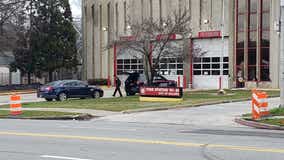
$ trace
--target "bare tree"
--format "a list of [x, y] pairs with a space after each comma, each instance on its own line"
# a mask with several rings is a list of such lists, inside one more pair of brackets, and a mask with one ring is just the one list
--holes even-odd
[[25, 10], [25, 7], [27, 0], [1, 0], [0, 3], [0, 30], [1, 32], [5, 23], [10, 23], [16, 20], [19, 15], [23, 14], [23, 12], [21, 11]]
[[[134, 51], [144, 58], [144, 72], [148, 82], [150, 85], [153, 81], [153, 78], [155, 74], [160, 71], [160, 62], [162, 58], [167, 57], [177, 57], [184, 58], [188, 54], [184, 50], [184, 43], [182, 45], [178, 44], [173, 40], [177, 35], [180, 36], [180, 41], [183, 42], [188, 42], [188, 40], [191, 35], [192, 31], [190, 24], [191, 19], [189, 15], [189, 12], [185, 10], [183, 13], [175, 12], [167, 17], [161, 20], [155, 21], [151, 18], [143, 19], [142, 22], [129, 21], [129, 27], [131, 36], [134, 37], [132, 40], [125, 41], [121, 40], [115, 41], [110, 44], [111, 47], [115, 44], [120, 46], [126, 50]], [[202, 54], [200, 49], [194, 48], [192, 57], [195, 57]]]
[[24, 20], [26, 5], [28, 0], [1, 0], [0, 3], [0, 52], [1, 54], [1, 51], [13, 50], [16, 44], [17, 36], [17, 32], [21, 30], [22, 30], [22, 26], [24, 22], [21, 22]]

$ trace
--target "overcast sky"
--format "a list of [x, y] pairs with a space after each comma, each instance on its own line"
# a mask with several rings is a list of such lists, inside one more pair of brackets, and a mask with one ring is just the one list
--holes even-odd
[[69, 0], [70, 2], [71, 7], [72, 9], [72, 13], [73, 17], [77, 17], [75, 18], [80, 17], [81, 17], [81, 0]]

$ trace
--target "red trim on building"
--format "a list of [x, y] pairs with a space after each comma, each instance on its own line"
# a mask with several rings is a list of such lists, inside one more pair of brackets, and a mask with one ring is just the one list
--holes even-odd
[[136, 41], [137, 37], [136, 39], [136, 36], [121, 36], [120, 39], [120, 41]]
[[[247, 30], [246, 32], [247, 34], [246, 41], [243, 42], [248, 45], [247, 46], [247, 47], [244, 52], [244, 62], [245, 60], [245, 56], [247, 53], [247, 57], [248, 57], [249, 51], [249, 45], [248, 47], [250, 33], [249, 32], [250, 28], [249, 24], [250, 26], [250, 0], [247, 0], [246, 3], [247, 7], [248, 6], [246, 14], [247, 18], [247, 27], [246, 25]], [[246, 62], [247, 62], [245, 67], [243, 68], [247, 68], [246, 71], [246, 77], [247, 75], [246, 79], [247, 77], [246, 81], [250, 81], [247, 79], [249, 79], [248, 74], [249, 76], [249, 63], [247, 58]], [[245, 45], [244, 46], [245, 48]]]
[[171, 40], [176, 40], [177, 39], [177, 35], [175, 34], [169, 34], [171, 35], [165, 34], [160, 34], [156, 36], [156, 40], [160, 41], [161, 40], [165, 40], [169, 38]]
[[235, 26], [235, 30], [234, 34], [235, 34], [234, 51], [234, 74], [236, 86], [234, 87], [238, 87], [239, 85], [239, 83], [237, 79], [237, 53], [236, 48], [237, 50], [238, 36], [238, 22], [239, 24], [238, 19], [239, 14], [238, 7], [238, 0], [235, 0], [235, 23], [236, 21]]
[[221, 31], [201, 31], [203, 32], [198, 32], [198, 38], [221, 38], [222, 34]]

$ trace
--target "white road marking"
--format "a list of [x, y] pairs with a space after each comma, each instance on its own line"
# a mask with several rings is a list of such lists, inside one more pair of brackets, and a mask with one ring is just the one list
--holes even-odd
[[58, 156], [44, 155], [43, 155], [39, 157], [44, 158], [58, 159], [73, 160], [92, 160], [90, 159], [84, 159], [72, 157]]

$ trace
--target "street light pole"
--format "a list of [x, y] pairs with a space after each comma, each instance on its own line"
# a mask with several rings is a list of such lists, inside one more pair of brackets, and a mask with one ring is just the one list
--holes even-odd
[[219, 93], [224, 93], [223, 86], [224, 78], [223, 73], [224, 69], [223, 65], [224, 59], [225, 41], [224, 35], [225, 25], [224, 27], [225, 23], [224, 25], [225, 21], [225, 0], [222, 0], [222, 19], [221, 28], [222, 44], [222, 49], [220, 59], [220, 78], [219, 82], [220, 80], [219, 85], [220, 85], [219, 88]]
[[281, 6], [280, 4], [281, 8], [280, 9], [281, 15], [280, 26], [281, 24], [280, 41], [280, 96], [281, 94], [280, 103], [280, 107], [284, 107], [284, 0], [281, 0]]

